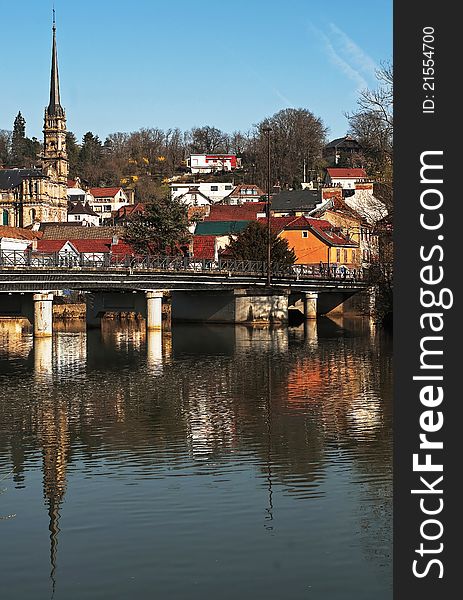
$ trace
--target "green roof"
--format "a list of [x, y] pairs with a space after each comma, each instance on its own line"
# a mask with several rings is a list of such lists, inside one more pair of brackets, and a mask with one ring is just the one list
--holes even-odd
[[196, 235], [214, 235], [216, 236], [232, 234], [237, 234], [244, 230], [251, 221], [201, 221], [203, 222], [198, 222], [194, 233]]

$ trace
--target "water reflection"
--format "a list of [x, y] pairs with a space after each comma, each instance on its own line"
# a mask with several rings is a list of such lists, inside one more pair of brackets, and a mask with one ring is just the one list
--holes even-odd
[[[55, 594], [67, 600], [75, 596], [60, 575], [60, 565], [84, 559], [71, 553], [72, 521], [89, 522], [87, 534], [104, 552], [113, 570], [124, 567], [113, 543], [113, 511], [134, 515], [124, 546], [126, 552], [139, 558], [132, 568], [141, 582], [150, 577], [141, 569], [154, 532], [166, 548], [181, 529], [195, 538], [195, 552], [162, 566], [174, 579], [159, 582], [162, 597], [174, 597], [171, 585], [183, 572], [185, 583], [198, 555], [205, 557], [217, 526], [226, 539], [239, 529], [241, 540], [224, 546], [223, 552], [234, 573], [244, 572], [247, 562], [271, 556], [274, 548], [290, 562], [284, 568], [296, 589], [305, 590], [308, 577], [321, 598], [327, 566], [321, 561], [328, 551], [340, 591], [348, 587], [356, 598], [390, 598], [391, 396], [391, 341], [372, 329], [364, 319], [311, 320], [295, 328], [256, 329], [244, 327], [181, 325], [168, 332], [148, 332], [134, 324], [105, 323], [101, 331], [63, 331], [51, 338], [34, 341], [22, 332], [0, 331], [0, 378], [6, 394], [0, 401], [0, 474], [13, 467], [17, 495], [29, 485], [32, 503], [37, 501], [33, 474], [39, 469], [49, 522], [50, 576]], [[286, 587], [275, 573], [265, 596], [281, 598]], [[211, 589], [219, 573], [212, 568], [197, 591], [198, 598]], [[18, 549], [24, 550], [28, 538], [20, 528], [12, 532]], [[83, 489], [92, 491], [100, 504], [78, 503]], [[28, 596], [19, 583], [12, 580], [18, 598]], [[261, 526], [274, 542], [260, 540], [257, 527]], [[63, 548], [63, 535], [70, 549], [58, 559], [58, 545]], [[166, 518], [171, 525], [170, 534], [161, 533]], [[177, 597], [189, 595], [180, 582]], [[39, 534], [39, 518], [29, 526]], [[19, 565], [11, 561], [11, 573], [18, 573]], [[65, 513], [69, 528], [61, 525]]]

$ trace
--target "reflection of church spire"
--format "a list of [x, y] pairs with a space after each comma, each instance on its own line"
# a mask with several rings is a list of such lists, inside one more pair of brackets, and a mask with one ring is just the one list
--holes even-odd
[[56, 583], [55, 576], [56, 571], [60, 512], [60, 506], [65, 494], [66, 486], [66, 469], [69, 451], [69, 434], [66, 408], [64, 404], [56, 403], [53, 399], [44, 400], [39, 418], [39, 428], [43, 451], [43, 482], [45, 502], [48, 506], [50, 541], [50, 557], [51, 567], [50, 576], [54, 592]]

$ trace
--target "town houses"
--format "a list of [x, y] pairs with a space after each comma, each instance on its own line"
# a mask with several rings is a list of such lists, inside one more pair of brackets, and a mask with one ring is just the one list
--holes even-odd
[[[285, 241], [294, 253], [296, 265], [317, 265], [321, 268], [343, 267], [352, 271], [367, 267], [378, 259], [379, 245], [376, 223], [385, 221], [387, 208], [375, 195], [375, 183], [364, 167], [354, 166], [363, 149], [354, 138], [347, 136], [327, 143], [324, 153], [328, 162], [326, 167], [313, 170], [310, 180], [306, 181], [306, 163], [304, 158], [304, 181], [292, 187], [274, 179], [265, 183], [253, 176], [255, 164], [249, 165], [238, 153], [191, 153], [182, 162], [187, 167], [170, 177], [159, 180], [148, 169], [144, 175], [155, 195], [161, 193], [168, 203], [180, 205], [188, 216], [189, 242], [175, 245], [174, 250], [194, 259], [217, 261], [228, 256], [230, 243], [241, 235], [251, 223], [270, 224], [271, 233]], [[43, 150], [36, 163], [28, 167], [0, 168], [1, 250], [60, 254], [77, 264], [80, 256], [108, 257], [137, 253], [124, 239], [130, 223], [143, 222], [154, 197], [135, 188], [138, 175], [89, 181], [79, 173], [79, 166], [74, 164], [72, 178], [69, 173], [66, 114], [61, 102], [55, 24], [53, 24], [50, 96], [44, 116]], [[127, 155], [127, 165], [150, 165], [150, 158], [142, 156], [141, 161]], [[164, 155], [156, 158], [160, 165], [167, 159]]]

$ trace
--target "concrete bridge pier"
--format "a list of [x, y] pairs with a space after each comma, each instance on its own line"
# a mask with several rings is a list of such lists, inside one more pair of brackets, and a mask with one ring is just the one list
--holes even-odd
[[288, 319], [288, 294], [283, 291], [269, 291], [254, 289], [236, 289], [229, 291], [173, 291], [172, 296], [172, 321], [219, 323], [243, 323], [259, 325], [280, 324], [286, 323]]
[[142, 315], [146, 320], [146, 326], [148, 331], [153, 330], [160, 330], [162, 325], [162, 308], [163, 290], [150, 290], [145, 292], [141, 291], [128, 292], [110, 291], [95, 292], [87, 295], [86, 307], [86, 318], [88, 327], [99, 327], [101, 324], [101, 319], [107, 313], [117, 314], [130, 312]]
[[304, 313], [305, 319], [317, 319], [318, 299], [318, 292], [307, 292], [304, 296]]
[[33, 331], [34, 337], [40, 338], [51, 337], [53, 333], [53, 312], [52, 308], [53, 304], [53, 294], [48, 292], [42, 292], [33, 294], [34, 316]]

